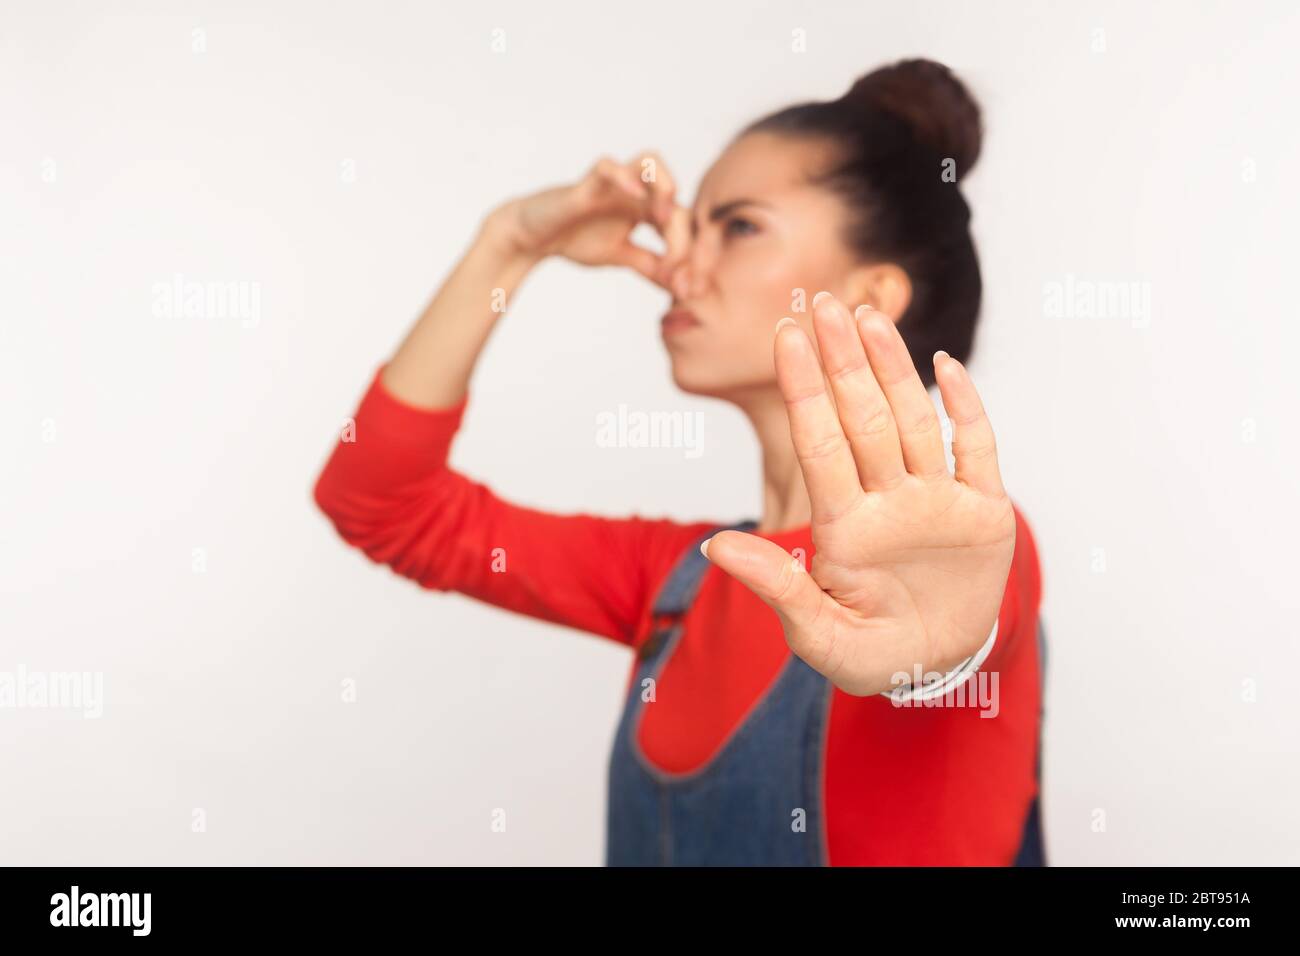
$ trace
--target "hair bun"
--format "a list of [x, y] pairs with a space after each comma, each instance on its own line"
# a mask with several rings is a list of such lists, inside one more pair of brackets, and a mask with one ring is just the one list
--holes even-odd
[[943, 158], [954, 158], [959, 181], [974, 166], [980, 151], [982, 136], [980, 109], [964, 84], [943, 64], [925, 59], [909, 59], [879, 68], [857, 80], [843, 100], [892, 114], [906, 123], [915, 138], [938, 152]]

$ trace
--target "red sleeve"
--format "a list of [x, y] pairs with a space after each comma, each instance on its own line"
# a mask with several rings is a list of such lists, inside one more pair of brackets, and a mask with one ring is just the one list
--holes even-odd
[[982, 670], [998, 670], [1004, 667], [1022, 641], [1035, 641], [1041, 600], [1041, 570], [1035, 541], [1028, 523], [1018, 508], [1013, 504], [1017, 526], [1015, 548], [998, 620], [998, 637], [990, 654], [981, 666]]
[[408, 406], [384, 388], [379, 369], [356, 411], [353, 434], [343, 433], [314, 486], [314, 500], [345, 540], [379, 563], [431, 590], [456, 591], [506, 609], [631, 644], [651, 598], [650, 592], [694, 535], [707, 527], [635, 516], [618, 520], [586, 514], [558, 515], [501, 501], [491, 490], [448, 467], [449, 450], [469, 398], [442, 410]]

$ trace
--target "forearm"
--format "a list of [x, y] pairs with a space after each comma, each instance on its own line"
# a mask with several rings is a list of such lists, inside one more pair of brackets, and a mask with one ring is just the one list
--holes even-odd
[[443, 408], [456, 404], [465, 396], [474, 367], [499, 316], [541, 256], [518, 252], [490, 215], [474, 238], [471, 245], [444, 282], [382, 372], [382, 383], [396, 398], [420, 408]]

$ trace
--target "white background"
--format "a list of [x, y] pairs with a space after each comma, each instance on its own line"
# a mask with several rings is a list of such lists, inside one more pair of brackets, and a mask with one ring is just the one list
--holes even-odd
[[[0, 669], [103, 672], [104, 717], [47, 709], [0, 708], [0, 862], [31, 864], [596, 864], [602, 861], [605, 765], [630, 658], [615, 644], [416, 587], [341, 545], [309, 494], [339, 426], [489, 208], [511, 195], [577, 177], [600, 155], [660, 149], [692, 198], [700, 176], [740, 125], [791, 101], [839, 96], [858, 75], [901, 55], [929, 55], [957, 69], [986, 109], [986, 149], [966, 184], [988, 291], [973, 369], [998, 433], [1006, 481], [1041, 545], [1050, 648], [1044, 810], [1054, 864], [1300, 864], [1296, 537], [1296, 228], [1300, 211], [1295, 55], [1300, 17], [1291, 3], [667, 3], [118, 4], [6, 3], [0, 25]], [[657, 335], [664, 295], [629, 275], [548, 263], [530, 279], [480, 365], [452, 462], [514, 500], [556, 510], [730, 520], [758, 513], [757, 445], [734, 409], [675, 392]], [[618, 408], [703, 412], [705, 453], [596, 447], [595, 416]], [[154, 285], [185, 279], [258, 283], [260, 321], [154, 316]], [[1067, 279], [1147, 284], [1151, 319], [1050, 317], [1044, 287]], [[342, 681], [356, 681], [357, 703], [341, 703]], [[791, 52], [793, 30], [806, 30], [807, 53]], [[505, 809], [507, 832], [491, 832], [494, 809]]]

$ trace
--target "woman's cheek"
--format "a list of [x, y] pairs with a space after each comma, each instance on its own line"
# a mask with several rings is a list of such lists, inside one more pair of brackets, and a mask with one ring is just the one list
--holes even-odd
[[[753, 256], [749, 262], [741, 264], [730, 284], [733, 288], [744, 293], [736, 298], [743, 301], [744, 324], [769, 331], [781, 317], [792, 314], [797, 302], [798, 280], [786, 261], [772, 261], [771, 257]], [[814, 291], [805, 296], [809, 300]]]

